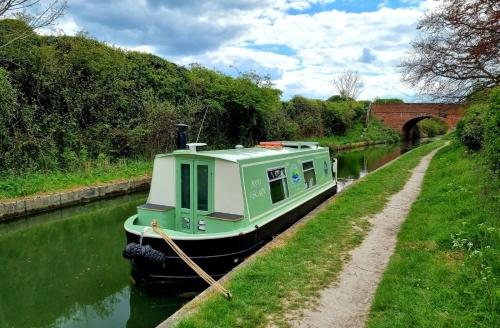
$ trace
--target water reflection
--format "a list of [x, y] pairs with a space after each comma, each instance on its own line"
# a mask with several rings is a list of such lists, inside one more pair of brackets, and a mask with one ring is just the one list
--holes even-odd
[[120, 257], [125, 241], [123, 226], [123, 220], [134, 212], [137, 205], [144, 202], [146, 195], [141, 193], [66, 209], [50, 212], [23, 220], [0, 225], [0, 275], [2, 279], [0, 283], [0, 327], [152, 327], [177, 310], [186, 300], [178, 298], [148, 296], [129, 283], [129, 263]]
[[427, 143], [435, 139], [428, 138], [426, 139], [421, 139], [405, 141], [399, 144], [373, 146], [351, 150], [341, 151], [337, 153], [333, 153], [332, 156], [337, 158], [338, 164], [338, 169], [339, 191], [356, 180], [363, 177], [370, 172], [380, 167], [398, 157], [409, 150], [426, 143]]

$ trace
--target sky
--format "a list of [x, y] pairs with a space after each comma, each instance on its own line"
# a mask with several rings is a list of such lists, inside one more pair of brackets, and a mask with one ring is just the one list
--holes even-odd
[[270, 76], [275, 86], [283, 92], [282, 98], [286, 100], [296, 95], [324, 99], [336, 93], [332, 80], [346, 70], [356, 70], [363, 79], [363, 88], [359, 99], [390, 98], [397, 97], [409, 102], [419, 101], [417, 93], [401, 83], [398, 65], [410, 48], [410, 43], [417, 35], [416, 25], [419, 18], [428, 10], [435, 6], [435, 0], [242, 0], [199, 1], [194, 0], [68, 0], [68, 13], [58, 21], [57, 30], [61, 33], [72, 35], [83, 30], [99, 40], [122, 48], [155, 54], [180, 65], [197, 63], [232, 76], [251, 71]]

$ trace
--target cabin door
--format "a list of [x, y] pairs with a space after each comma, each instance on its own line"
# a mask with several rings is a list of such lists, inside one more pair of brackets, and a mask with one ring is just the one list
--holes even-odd
[[177, 159], [176, 202], [177, 203], [176, 230], [191, 233], [203, 233], [205, 228], [204, 217], [213, 211], [213, 163], [210, 161], [181, 159]]

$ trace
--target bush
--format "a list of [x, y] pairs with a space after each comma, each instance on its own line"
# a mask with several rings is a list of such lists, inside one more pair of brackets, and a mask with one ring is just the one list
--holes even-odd
[[417, 127], [420, 135], [420, 137], [433, 137], [439, 135], [445, 134], [447, 130], [447, 125], [442, 121], [438, 119], [430, 118], [429, 119], [425, 119], [417, 123]]
[[488, 107], [487, 104], [471, 104], [467, 109], [463, 118], [457, 125], [456, 129], [459, 140], [463, 144], [471, 150], [476, 151], [480, 150], [482, 148], [484, 139], [483, 138], [484, 131], [483, 126], [484, 115]]
[[401, 99], [397, 98], [377, 98], [372, 102], [375, 104], [394, 104], [403, 103], [405, 102]]
[[484, 118], [484, 147], [485, 155], [489, 163], [492, 170], [498, 174], [500, 171], [500, 87], [499, 87], [491, 91], [490, 106]]

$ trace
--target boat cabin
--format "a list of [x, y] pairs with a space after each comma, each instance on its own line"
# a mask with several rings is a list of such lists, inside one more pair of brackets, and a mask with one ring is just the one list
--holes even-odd
[[150, 191], [147, 203], [138, 207], [138, 213], [125, 229], [140, 231], [145, 227], [150, 225], [153, 219], [172, 236], [178, 239], [244, 233], [257, 228], [290, 211], [311, 199], [315, 198], [336, 186], [336, 163], [332, 163], [328, 148], [321, 147], [315, 142], [280, 141], [262, 143], [255, 147], [245, 148], [238, 146], [234, 149], [210, 151], [201, 151], [197, 148], [205, 144], [188, 144], [189, 149], [177, 150], [171, 153], [157, 155], [155, 159]]

